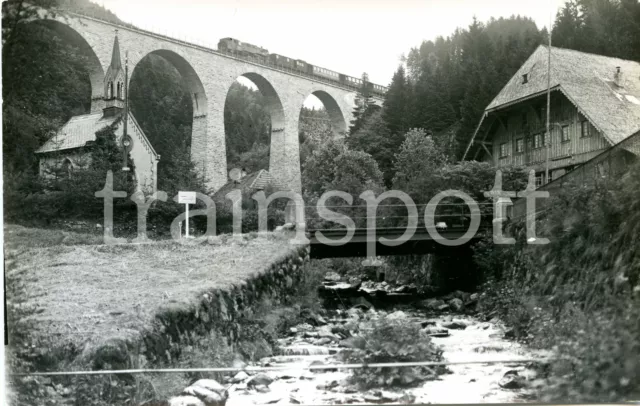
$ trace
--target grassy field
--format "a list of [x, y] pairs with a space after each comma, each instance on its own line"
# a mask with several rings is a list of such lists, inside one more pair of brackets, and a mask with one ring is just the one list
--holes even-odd
[[102, 245], [98, 236], [51, 230], [30, 229], [17, 226], [6, 226], [5, 231], [5, 270], [16, 280], [26, 283], [30, 305], [39, 308], [35, 315], [36, 335], [50, 337], [55, 341], [70, 342], [81, 346], [94, 341], [134, 334], [148, 326], [160, 309], [166, 306], [185, 306], [198, 300], [204, 291], [225, 287], [241, 282], [296, 249], [285, 238], [245, 236], [241, 241], [223, 237], [215, 244], [192, 241], [185, 243], [165, 241], [139, 245], [128, 244], [111, 246]]

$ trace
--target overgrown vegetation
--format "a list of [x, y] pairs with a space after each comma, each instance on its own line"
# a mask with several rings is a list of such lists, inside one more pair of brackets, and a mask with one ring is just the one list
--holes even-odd
[[551, 197], [547, 211], [537, 227], [537, 234], [550, 239], [549, 245], [527, 245], [524, 227], [520, 224], [511, 225], [518, 244], [504, 247], [478, 246], [475, 259], [490, 275], [483, 304], [485, 311], [497, 311], [515, 330], [517, 336], [535, 346], [554, 349], [561, 359], [554, 363], [550, 382], [541, 395], [544, 400], [596, 401], [601, 402], [637, 399], [640, 394], [640, 360], [634, 356], [640, 349], [640, 208], [637, 198], [640, 194], [640, 165], [636, 165], [620, 180], [601, 181], [592, 186], [574, 185]]
[[[349, 363], [386, 363], [395, 362], [442, 361], [442, 350], [432, 342], [429, 336], [421, 329], [419, 324], [412, 323], [402, 318], [394, 318], [392, 313], [386, 317], [372, 320], [360, 327], [360, 336], [351, 341], [353, 349], [346, 358]], [[445, 367], [433, 367], [419, 366], [415, 367], [372, 368], [354, 369], [351, 379], [365, 390], [374, 387], [416, 386], [428, 379], [436, 379], [438, 374], [446, 372]]]

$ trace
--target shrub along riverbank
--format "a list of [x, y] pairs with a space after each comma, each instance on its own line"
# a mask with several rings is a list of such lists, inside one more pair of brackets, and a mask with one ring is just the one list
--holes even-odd
[[526, 228], [520, 223], [510, 224], [510, 230], [518, 243], [508, 246], [495, 246], [488, 241], [477, 246], [474, 255], [475, 262], [488, 280], [481, 305], [485, 312], [497, 314], [513, 327], [517, 337], [533, 346], [553, 349], [561, 359], [553, 363], [548, 383], [540, 393], [542, 401], [618, 401], [640, 399], [640, 276], [640, 165], [636, 165], [621, 180], [604, 180], [593, 186], [572, 186], [551, 197], [549, 208], [537, 225], [537, 234], [550, 240], [549, 245], [526, 245]]

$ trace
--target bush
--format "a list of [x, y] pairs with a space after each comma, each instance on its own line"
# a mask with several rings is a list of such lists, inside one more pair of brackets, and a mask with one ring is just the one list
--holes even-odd
[[[377, 363], [394, 362], [443, 361], [442, 350], [433, 344], [429, 336], [416, 324], [403, 319], [392, 319], [388, 318], [374, 320], [369, 328], [361, 328], [361, 339], [353, 340], [354, 349], [347, 357], [348, 363]], [[414, 386], [428, 379], [435, 379], [437, 375], [446, 371], [445, 367], [432, 367], [421, 366], [417, 367], [377, 368], [366, 368], [353, 370], [352, 380], [364, 389], [375, 387]]]
[[483, 311], [497, 313], [513, 326], [517, 337], [525, 339], [536, 347], [554, 349], [560, 360], [552, 363], [550, 380], [539, 395], [545, 401], [559, 400], [609, 402], [637, 399], [640, 395], [640, 300], [640, 204], [640, 165], [636, 165], [620, 180], [599, 182], [595, 185], [566, 187], [548, 202], [549, 209], [539, 221], [537, 234], [550, 239], [548, 245], [526, 245], [523, 225], [513, 225], [512, 233], [518, 241], [516, 245], [498, 248], [485, 245], [476, 247], [474, 258], [489, 276], [486, 291], [481, 304]]

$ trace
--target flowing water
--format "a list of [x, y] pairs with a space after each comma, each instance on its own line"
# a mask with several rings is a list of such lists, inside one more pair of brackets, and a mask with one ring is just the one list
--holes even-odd
[[[448, 314], [430, 317], [419, 311], [404, 307], [401, 316], [411, 322], [421, 323], [429, 320], [437, 328], [453, 320], [467, 327], [462, 329], [448, 329], [449, 336], [443, 337], [432, 337], [433, 342], [442, 348], [445, 362], [507, 360], [523, 360], [509, 363], [487, 364], [449, 364], [450, 373], [439, 376], [437, 380], [427, 381], [417, 387], [362, 391], [348, 381], [350, 370], [303, 370], [311, 364], [341, 364], [337, 353], [346, 349], [339, 339], [332, 338], [330, 331], [332, 327], [342, 324], [345, 320], [332, 320], [326, 325], [318, 327], [303, 326], [288, 337], [284, 337], [279, 340], [283, 355], [262, 359], [260, 365], [267, 366], [287, 367], [286, 371], [271, 371], [263, 373], [264, 384], [254, 385], [259, 381], [248, 382], [249, 378], [240, 379], [230, 387], [227, 405], [231, 406], [253, 404], [365, 404], [388, 403], [404, 404], [409, 403], [485, 403], [524, 402], [530, 394], [529, 390], [516, 383], [507, 383], [511, 375], [518, 375], [520, 382], [535, 379], [535, 373], [526, 360], [544, 356], [504, 338], [504, 328], [498, 321], [484, 322], [470, 316]], [[389, 312], [369, 310], [376, 317], [387, 317]]]

